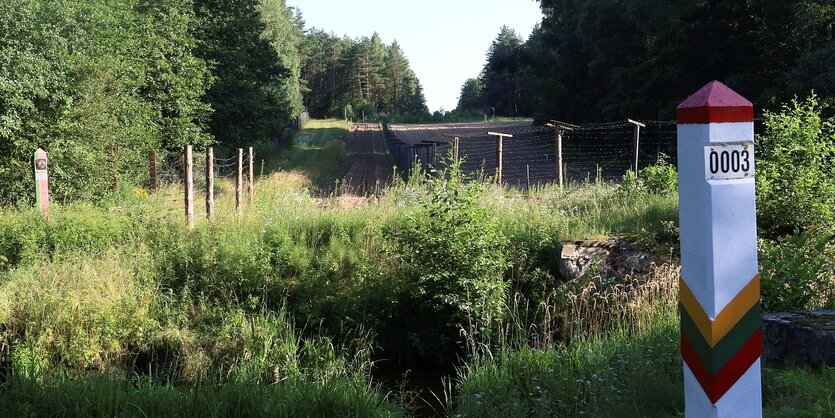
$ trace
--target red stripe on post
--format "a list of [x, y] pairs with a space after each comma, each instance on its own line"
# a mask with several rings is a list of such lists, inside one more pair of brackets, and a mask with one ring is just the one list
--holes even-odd
[[701, 360], [684, 334], [682, 332], [681, 337], [681, 354], [683, 359], [706, 394], [710, 394], [711, 380], [711, 376], [708, 370]]
[[738, 353], [730, 360], [726, 366], [722, 369], [713, 377], [712, 388], [712, 392], [709, 396], [711, 400], [714, 404], [745, 374], [761, 355], [762, 351], [762, 331], [760, 328], [748, 341]]
[[677, 124], [698, 124], [719, 123], [742, 122], [749, 122], [753, 121], [753, 108], [740, 106], [734, 107], [706, 107], [677, 109]]
[[752, 103], [719, 81], [712, 81], [681, 103], [677, 109], [677, 123], [682, 124], [698, 124], [740, 122], [753, 122], [753, 107]]
[[715, 405], [724, 395], [750, 368], [761, 355], [762, 351], [762, 330], [758, 329], [755, 333], [728, 363], [728, 364], [712, 377], [709, 372], [696, 353], [691, 344], [685, 336], [681, 333], [681, 351], [683, 359], [711, 402]]

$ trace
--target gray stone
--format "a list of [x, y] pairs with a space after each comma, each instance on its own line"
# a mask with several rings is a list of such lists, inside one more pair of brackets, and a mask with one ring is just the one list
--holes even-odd
[[824, 364], [835, 367], [835, 311], [818, 311], [814, 312], [797, 312], [765, 314], [762, 319], [764, 335], [763, 358], [776, 364], [792, 363], [797, 362], [815, 367]]
[[579, 280], [583, 278], [590, 279], [598, 275], [604, 278], [622, 278], [634, 274], [645, 274], [649, 272], [652, 263], [656, 261], [652, 255], [642, 251], [639, 246], [631, 242], [619, 239], [610, 239], [608, 240], [589, 240], [564, 243], [560, 249], [559, 272], [562, 277], [567, 280]]

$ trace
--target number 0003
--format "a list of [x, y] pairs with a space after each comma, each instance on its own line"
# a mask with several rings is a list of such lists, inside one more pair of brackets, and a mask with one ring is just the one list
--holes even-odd
[[711, 174], [717, 174], [722, 173], [724, 174], [742, 172], [748, 172], [751, 167], [751, 157], [750, 153], [747, 149], [741, 150], [724, 150], [718, 151], [714, 149], [710, 152], [709, 159], [709, 169]]

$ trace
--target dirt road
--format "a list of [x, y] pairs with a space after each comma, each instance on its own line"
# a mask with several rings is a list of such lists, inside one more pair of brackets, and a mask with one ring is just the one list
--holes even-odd
[[379, 126], [372, 124], [358, 124], [349, 136], [346, 148], [348, 157], [337, 171], [335, 177], [339, 182], [340, 194], [366, 195], [375, 193], [391, 184], [393, 172], [393, 164], [387, 152], [386, 144]]

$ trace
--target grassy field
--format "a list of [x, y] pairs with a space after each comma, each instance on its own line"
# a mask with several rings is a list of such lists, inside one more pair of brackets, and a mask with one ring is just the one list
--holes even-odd
[[293, 147], [283, 152], [274, 164], [276, 168], [286, 171], [298, 171], [304, 174], [314, 186], [321, 187], [329, 180], [331, 175], [335, 172], [345, 157], [345, 145], [351, 128], [351, 124], [342, 120], [311, 120], [295, 135]]
[[[0, 416], [407, 416], [434, 410], [454, 416], [678, 416], [683, 408], [680, 360], [678, 356], [677, 267], [671, 255], [676, 239], [677, 194], [640, 189], [628, 191], [606, 183], [572, 184], [565, 192], [548, 185], [527, 193], [461, 180], [454, 169], [444, 177], [420, 177], [397, 183], [380, 198], [318, 198], [310, 195], [311, 178], [302, 171], [281, 171], [258, 178], [254, 201], [235, 214], [233, 186], [227, 179], [217, 182], [216, 219], [207, 222], [199, 205], [195, 230], [184, 227], [180, 190], [172, 185], [152, 194], [138, 188], [109, 203], [56, 206], [46, 221], [33, 210], [0, 208]], [[614, 235], [628, 236], [659, 256], [651, 274], [616, 282], [600, 276], [577, 282], [561, 280], [553, 259], [563, 241]], [[764, 388], [769, 416], [832, 417], [835, 371], [766, 368]], [[370, 376], [383, 366], [409, 378], [410, 370], [445, 368], [461, 372], [444, 377], [447, 390], [421, 391], [401, 380], [383, 387]], [[311, 148], [294, 150], [300, 160], [321, 154], [315, 147], [334, 142], [345, 129], [325, 121], [329, 134], [309, 129]], [[324, 173], [329, 162], [310, 171]]]

